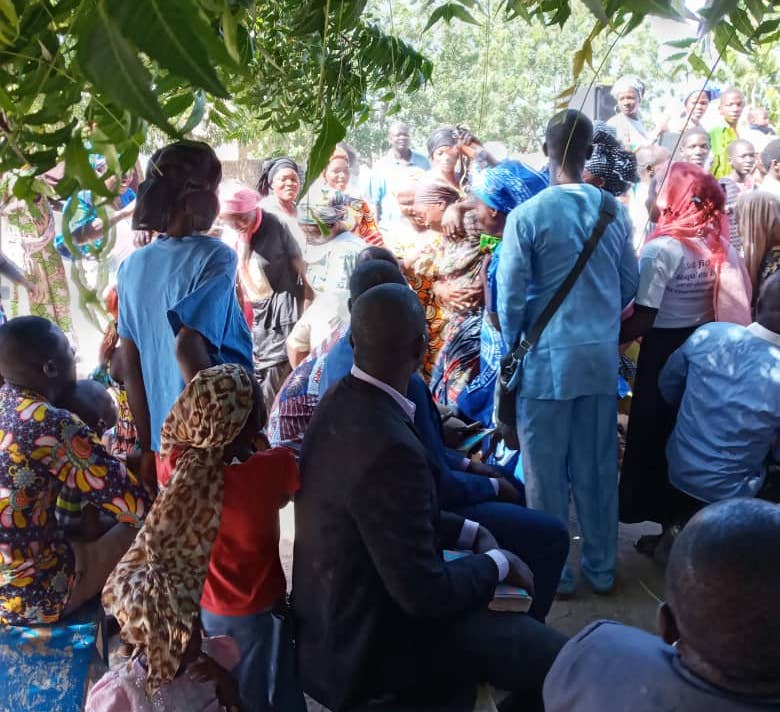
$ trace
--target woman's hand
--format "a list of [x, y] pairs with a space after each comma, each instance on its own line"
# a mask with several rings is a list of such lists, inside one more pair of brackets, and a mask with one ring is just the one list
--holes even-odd
[[459, 234], [463, 233], [463, 212], [459, 203], [454, 203], [446, 208], [443, 214], [441, 224], [441, 231], [444, 236], [451, 239], [456, 237]]
[[450, 284], [436, 280], [433, 285], [433, 292], [439, 302], [450, 309], [457, 311], [465, 311], [478, 306], [482, 297], [482, 289], [479, 287], [474, 288], [470, 287], [465, 288], [453, 286]]

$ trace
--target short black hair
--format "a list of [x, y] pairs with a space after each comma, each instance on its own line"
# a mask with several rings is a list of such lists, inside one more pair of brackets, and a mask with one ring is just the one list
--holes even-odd
[[680, 141], [680, 145], [683, 146], [687, 143], [688, 139], [694, 136], [702, 136], [706, 137], [709, 145], [711, 145], [711, 140], [709, 134], [705, 129], [700, 126], [694, 126], [689, 128], [683, 133]]
[[102, 419], [105, 428], [111, 428], [116, 424], [117, 414], [114, 402], [104, 385], [92, 379], [84, 379], [75, 382], [58, 400], [56, 405], [75, 414], [87, 425], [93, 430], [97, 431], [99, 423]]
[[755, 150], [753, 143], [746, 139], [738, 139], [730, 142], [727, 147], [727, 152], [729, 159], [733, 156], [735, 151], [742, 145], [749, 146]]
[[780, 668], [780, 617], [776, 611], [780, 594], [780, 568], [777, 557], [780, 547], [780, 507], [758, 499], [737, 498], [710, 505], [694, 516], [676, 539], [671, 552], [666, 573], [668, 602], [676, 621], [681, 640], [724, 676], [742, 687], [777, 684], [777, 673]]
[[553, 116], [548, 123], [546, 130], [546, 144], [549, 157], [560, 163], [584, 162], [588, 157], [589, 149], [592, 143], [593, 133], [593, 124], [585, 114], [573, 109], [566, 109]]
[[775, 139], [768, 144], [761, 153], [761, 160], [764, 168], [768, 170], [773, 162], [777, 161], [780, 162], [780, 139]]
[[406, 351], [411, 347], [416, 339], [426, 332], [425, 312], [416, 294], [406, 284], [382, 284], [369, 289], [353, 302], [351, 317], [351, 336], [355, 350], [356, 365], [382, 364], [386, 367], [397, 363], [408, 355]]
[[386, 260], [375, 259], [358, 263], [353, 271], [349, 281], [350, 297], [352, 302], [358, 299], [363, 293], [376, 286], [383, 284], [406, 284], [406, 281], [397, 264]]
[[8, 321], [0, 327], [0, 374], [3, 378], [13, 380], [20, 372], [42, 367], [52, 356], [60, 344], [58, 330], [50, 320], [35, 316], [19, 316]]
[[370, 245], [361, 251], [358, 255], [357, 260], [357, 264], [364, 262], [375, 260], [384, 260], [398, 266], [398, 261], [394, 254], [387, 248], [373, 245]]

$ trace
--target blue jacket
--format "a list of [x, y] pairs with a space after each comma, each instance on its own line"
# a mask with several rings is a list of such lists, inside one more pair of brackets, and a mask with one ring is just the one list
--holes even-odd
[[[607, 228], [579, 278], [543, 333], [536, 347], [526, 356], [518, 394], [525, 398], [565, 400], [591, 395], [614, 395], [618, 364], [618, 339], [622, 309], [635, 297], [638, 281], [638, 264], [631, 237], [631, 224], [623, 208]], [[567, 184], [547, 188], [512, 211], [507, 218], [497, 276], [498, 288], [497, 310], [506, 344], [512, 349], [537, 319], [575, 263], [597, 220], [601, 191], [587, 184]]]
[[[437, 480], [440, 504], [443, 509], [465, 506], [495, 499], [495, 490], [490, 478], [465, 472], [456, 468], [462, 457], [446, 448], [443, 440], [441, 418], [427, 386], [419, 375], [414, 374], [410, 380], [407, 397], [416, 404], [414, 423], [421, 440], [427, 451]], [[324, 393], [339, 380], [348, 375], [353, 364], [353, 353], [348, 333], [337, 342], [329, 353], [321, 378], [320, 393]]]

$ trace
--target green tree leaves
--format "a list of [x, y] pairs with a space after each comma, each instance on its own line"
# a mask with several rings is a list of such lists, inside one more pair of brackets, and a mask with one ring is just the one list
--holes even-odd
[[213, 31], [198, 9], [185, 0], [135, 0], [128, 2], [121, 0], [114, 0], [106, 4], [108, 13], [126, 35], [137, 47], [156, 60], [159, 65], [188, 80], [193, 86], [203, 89], [216, 97], [227, 98], [229, 94], [218, 77], [203, 39], [213, 35]]
[[152, 89], [152, 76], [113, 18], [108, 15], [104, 2], [99, 2], [94, 13], [84, 24], [78, 45], [78, 58], [85, 75], [96, 87], [107, 94], [118, 104], [133, 113], [146, 119], [172, 134], [177, 133], [169, 122]]

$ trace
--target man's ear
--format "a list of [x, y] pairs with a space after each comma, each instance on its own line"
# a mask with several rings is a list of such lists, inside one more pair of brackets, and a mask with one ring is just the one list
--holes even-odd
[[545, 157], [549, 158], [548, 147], [547, 142], [545, 141], [542, 146], [542, 150]]
[[51, 379], [56, 379], [59, 375], [59, 369], [56, 364], [53, 360], [49, 360], [44, 363], [43, 367], [43, 371], [46, 376]]
[[661, 638], [667, 643], [671, 645], [676, 643], [680, 637], [679, 631], [675, 617], [668, 603], [664, 602], [659, 606], [657, 614], [657, 624]]

